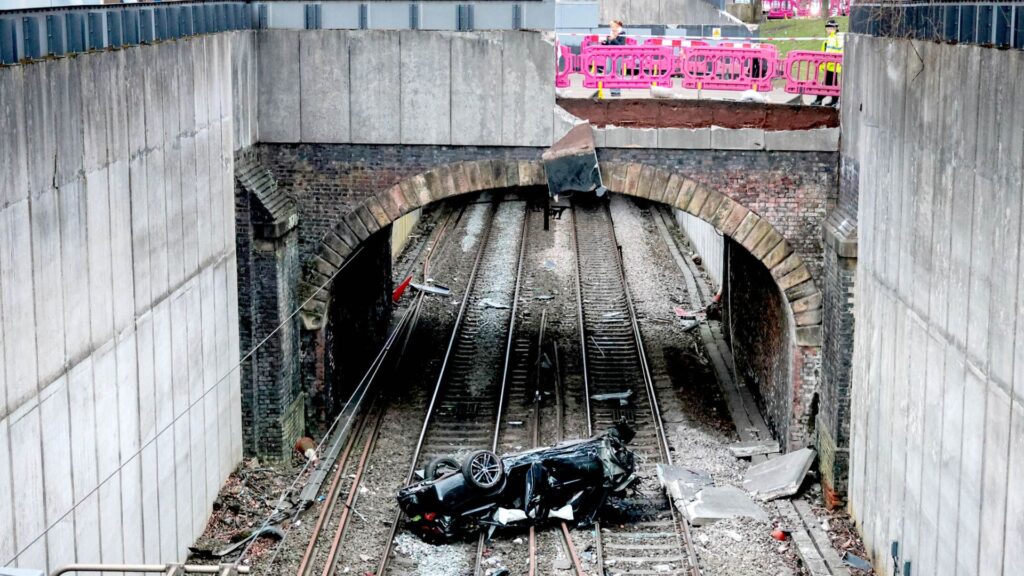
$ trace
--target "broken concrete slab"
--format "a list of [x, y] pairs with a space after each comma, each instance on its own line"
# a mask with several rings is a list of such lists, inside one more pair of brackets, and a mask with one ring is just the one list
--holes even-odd
[[773, 440], [755, 440], [735, 443], [727, 447], [733, 456], [739, 458], [745, 458], [759, 455], [776, 453], [780, 451], [780, 447], [778, 442]]
[[570, 192], [589, 192], [600, 189], [603, 194], [600, 170], [598, 166], [593, 130], [588, 122], [574, 127], [562, 138], [542, 154], [550, 195], [554, 197]]
[[804, 448], [753, 466], [746, 473], [743, 484], [745, 490], [762, 501], [766, 501], [795, 494], [799, 489], [815, 457], [815, 450], [808, 448]]
[[721, 519], [738, 518], [750, 518], [767, 521], [768, 517], [767, 513], [742, 490], [734, 486], [706, 487], [697, 494], [696, 499], [681, 509], [692, 525], [697, 526], [708, 524]]
[[707, 487], [713, 486], [714, 482], [710, 474], [706, 472], [683, 467], [658, 463], [656, 467], [659, 480], [661, 485], [672, 500], [683, 505], [695, 498], [698, 492]]

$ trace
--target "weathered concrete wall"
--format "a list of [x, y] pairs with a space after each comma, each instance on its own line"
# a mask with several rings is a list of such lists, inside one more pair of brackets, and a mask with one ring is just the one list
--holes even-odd
[[260, 85], [259, 90], [259, 141], [269, 143], [336, 143], [510, 146], [549, 146], [552, 142], [552, 109], [554, 104], [552, 43], [539, 33], [506, 31], [476, 32], [318, 30], [314, 31], [266, 30], [258, 32]]
[[[843, 135], [843, 154], [859, 161], [859, 238], [855, 308], [857, 325], [853, 369], [850, 505], [880, 572], [888, 575], [890, 542], [899, 542], [900, 562], [911, 561], [914, 574], [1017, 574], [1024, 563], [1024, 491], [1019, 490], [1024, 466], [1024, 284], [1020, 283], [1022, 180], [1024, 176], [1024, 110], [1017, 98], [1024, 92], [1024, 52], [854, 36], [848, 39], [844, 73], [843, 126], [856, 126], [855, 133]], [[1000, 87], [994, 90], [988, 79], [998, 77]]]
[[254, 142], [255, 35], [231, 33], [66, 58], [0, 69], [0, 131], [4, 142], [0, 160], [0, 449], [0, 565], [53, 569], [68, 562], [163, 562], [179, 559], [202, 528], [220, 484], [241, 457], [239, 379], [231, 369], [238, 354], [232, 180], [232, 150]]
[[704, 268], [711, 277], [716, 290], [721, 288], [723, 275], [724, 237], [712, 226], [703, 220], [681, 210], [673, 210], [677, 225], [685, 232], [697, 254], [701, 257]]

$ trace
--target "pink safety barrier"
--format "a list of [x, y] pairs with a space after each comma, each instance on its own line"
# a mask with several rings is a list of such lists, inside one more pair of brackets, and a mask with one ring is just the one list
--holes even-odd
[[796, 17], [798, 10], [798, 0], [770, 0], [767, 5], [766, 16], [769, 19], [787, 19]]
[[686, 50], [680, 60], [679, 68], [683, 75], [683, 87], [693, 89], [707, 89], [741, 91], [747, 90], [770, 91], [772, 79], [777, 75], [778, 57], [776, 48], [771, 45], [763, 45], [757, 48], [695, 47]]
[[597, 88], [599, 83], [605, 88], [647, 88], [653, 85], [672, 87], [672, 74], [676, 65], [676, 59], [671, 46], [640, 45], [624, 46], [610, 46], [591, 44], [583, 48], [577, 60], [579, 72], [583, 74], [583, 86], [587, 88]]
[[[581, 41], [581, 49], [585, 48], [590, 45], [600, 45], [601, 39], [601, 35], [586, 35]], [[630, 46], [637, 45], [639, 44], [636, 38], [631, 37], [627, 35], [625, 39], [625, 45]]]
[[[828, 53], [812, 51], [790, 51], [783, 63], [783, 74], [786, 79], [785, 92], [790, 93], [829, 96], [839, 96], [841, 92], [841, 65], [844, 56], [840, 53]], [[827, 72], [835, 72], [834, 84], [828, 85], [826, 81]]]
[[571, 83], [569, 76], [576, 69], [574, 59], [569, 46], [559, 45], [556, 46], [556, 80], [555, 85], [559, 88], [563, 88], [570, 87]]

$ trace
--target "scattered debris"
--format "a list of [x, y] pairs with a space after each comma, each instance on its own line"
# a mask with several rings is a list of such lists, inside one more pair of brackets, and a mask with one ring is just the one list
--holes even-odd
[[745, 517], [768, 521], [768, 515], [742, 490], [733, 486], [707, 487], [698, 493], [695, 500], [686, 505], [682, 510], [693, 526], [699, 526], [713, 522], [720, 519]]
[[746, 441], [733, 444], [727, 447], [733, 455], [738, 458], [752, 457], [756, 455], [776, 453], [780, 451], [780, 447], [778, 442], [773, 440], [762, 440], [760, 441]]
[[409, 275], [397, 286], [393, 292], [392, 297], [392, 303], [398, 303], [406, 290], [410, 284], [413, 277], [412, 275]]
[[439, 285], [430, 285], [411, 283], [412, 288], [425, 292], [445, 296], [447, 296], [451, 294], [450, 288]]
[[869, 571], [873, 569], [869, 561], [847, 551], [843, 555], [842, 559], [844, 563], [853, 568], [860, 570]]
[[711, 475], [705, 472], [689, 469], [684, 467], [658, 463], [656, 468], [659, 480], [669, 497], [680, 506], [684, 506], [688, 502], [694, 499], [699, 491], [714, 484]]
[[536, 300], [543, 301], [548, 301], [554, 299], [555, 296], [551, 294], [541, 294], [539, 295], [534, 296], [535, 301]]
[[542, 265], [544, 269], [550, 270], [554, 270], [556, 269], [556, 265], [553, 259], [546, 259], [543, 263]]
[[610, 393], [595, 394], [590, 396], [593, 401], [618, 401], [620, 405], [625, 406], [629, 404], [629, 400], [633, 394], [633, 390], [631, 389], [625, 391]]
[[485, 298], [480, 301], [480, 305], [483, 307], [498, 309], [508, 309], [511, 307], [509, 305], [494, 300], [490, 298]]
[[787, 537], [787, 531], [777, 527], [773, 530], [771, 534], [773, 539], [780, 541], [784, 541]]
[[502, 525], [506, 525], [515, 522], [523, 521], [527, 519], [527, 515], [525, 511], [517, 509], [509, 509], [500, 507], [493, 513], [493, 520]]
[[816, 454], [814, 450], [809, 448], [803, 448], [753, 466], [747, 470], [743, 483], [743, 488], [748, 492], [761, 500], [766, 501], [795, 494], [799, 489], [810, 468]]
[[[281, 529], [276, 526], [265, 526], [254, 531], [246, 531], [239, 535], [242, 538], [229, 546], [218, 551], [211, 552], [211, 556], [217, 558], [222, 558], [240, 550], [252, 540], [267, 536], [280, 540], [284, 538], [285, 534]], [[199, 552], [195, 549], [189, 549], [194, 553]]]
[[424, 542], [409, 533], [402, 533], [395, 539], [395, 549], [397, 553], [410, 559], [417, 565], [416, 573], [434, 576], [460, 576], [473, 571], [468, 562], [468, 558], [460, 548], [444, 545], [435, 546]]
[[606, 191], [603, 185], [597, 157], [593, 132], [589, 123], [582, 123], [573, 128], [557, 142], [543, 153], [542, 157], [550, 196], [557, 200], [560, 195], [575, 192], [587, 192], [596, 191], [599, 197]]

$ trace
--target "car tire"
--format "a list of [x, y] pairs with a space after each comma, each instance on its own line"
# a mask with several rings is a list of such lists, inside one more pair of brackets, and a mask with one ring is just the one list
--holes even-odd
[[459, 471], [461, 468], [459, 461], [452, 457], [438, 457], [431, 460], [427, 465], [424, 472], [424, 478], [429, 481], [436, 480], [450, 472]]
[[503, 462], [494, 452], [487, 450], [479, 450], [469, 454], [462, 465], [462, 472], [467, 482], [479, 489], [488, 490], [498, 486], [503, 479], [504, 473]]

